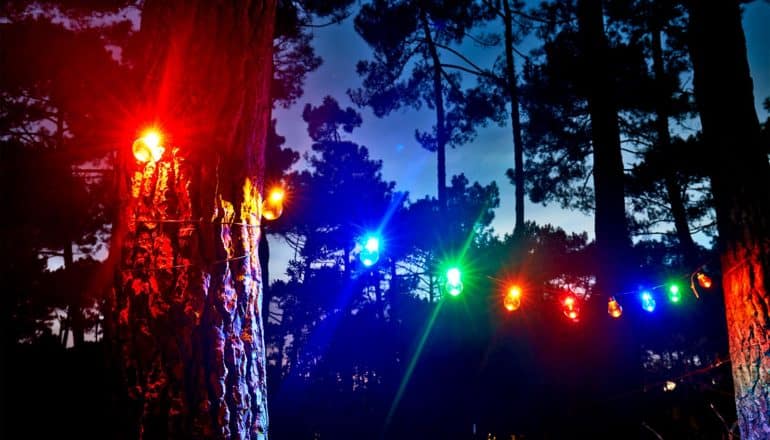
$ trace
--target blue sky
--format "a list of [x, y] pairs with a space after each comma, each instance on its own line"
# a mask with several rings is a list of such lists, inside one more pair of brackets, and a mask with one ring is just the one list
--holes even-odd
[[[385, 179], [395, 181], [398, 190], [409, 192], [412, 200], [436, 193], [436, 155], [425, 150], [414, 139], [414, 129], [429, 130], [435, 119], [434, 113], [427, 109], [420, 111], [409, 110], [399, 111], [381, 119], [377, 118], [367, 109], [359, 109], [363, 118], [363, 125], [350, 136], [351, 140], [367, 147], [372, 157], [383, 161], [383, 175]], [[301, 152], [308, 151], [311, 143], [301, 116], [302, 107], [309, 102], [317, 106], [325, 95], [333, 95], [343, 106], [353, 106], [346, 94], [346, 89], [360, 86], [360, 79], [355, 71], [355, 63], [369, 56], [370, 50], [366, 44], [354, 31], [351, 18], [340, 25], [315, 29], [313, 44], [323, 60], [322, 66], [308, 77], [305, 86], [305, 94], [293, 108], [275, 110], [273, 117], [278, 118], [278, 132], [287, 138], [286, 145]], [[481, 130], [473, 142], [447, 152], [447, 176], [463, 173], [471, 180], [486, 184], [495, 180], [500, 190], [501, 201], [493, 225], [498, 234], [512, 231], [514, 219], [514, 188], [505, 176], [505, 170], [512, 167], [513, 159], [511, 130], [509, 126], [501, 127], [491, 125]], [[760, 120], [766, 120], [767, 113], [760, 104], [770, 93], [770, 6], [767, 2], [754, 2], [746, 7], [743, 21], [747, 40], [750, 65], [755, 87], [755, 97]], [[561, 227], [570, 232], [586, 231], [593, 237], [593, 217], [551, 206], [534, 205], [528, 202], [525, 207], [526, 218], [541, 224], [550, 223]], [[273, 246], [273, 263], [270, 272], [276, 275], [283, 274], [289, 251], [280, 246]], [[471, 50], [474, 61], [483, 66], [491, 63], [493, 55], [480, 50]]]

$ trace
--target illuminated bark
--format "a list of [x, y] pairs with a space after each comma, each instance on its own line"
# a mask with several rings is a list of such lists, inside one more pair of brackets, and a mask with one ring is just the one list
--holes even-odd
[[724, 295], [737, 410], [742, 439], [753, 440], [770, 438], [770, 295], [770, 184], [770, 171], [766, 154], [761, 145], [759, 124], [754, 105], [752, 80], [749, 71], [746, 46], [738, 2], [734, 0], [705, 1], [693, 0], [689, 2], [690, 22], [690, 52], [693, 63], [695, 92], [706, 144], [706, 153], [712, 162], [711, 177], [719, 234]]
[[262, 439], [267, 437], [266, 369], [263, 330], [262, 287], [258, 255], [264, 152], [271, 106], [269, 96], [275, 2], [196, 2], [147, 0], [142, 10], [141, 48], [134, 60], [146, 78], [142, 95], [141, 122], [157, 123], [165, 135], [166, 153], [157, 163], [138, 164], [127, 147], [122, 151], [121, 208], [112, 248], [119, 252], [111, 330], [117, 356], [127, 382], [129, 396], [137, 401], [137, 435], [146, 438], [219, 438]]

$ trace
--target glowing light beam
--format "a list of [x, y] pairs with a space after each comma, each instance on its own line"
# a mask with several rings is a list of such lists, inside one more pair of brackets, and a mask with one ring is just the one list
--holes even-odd
[[386, 432], [409, 382], [429, 336], [441, 309], [444, 301], [440, 300], [434, 310], [428, 321], [422, 334], [416, 349], [408, 365], [388, 413], [383, 428], [383, 437]]

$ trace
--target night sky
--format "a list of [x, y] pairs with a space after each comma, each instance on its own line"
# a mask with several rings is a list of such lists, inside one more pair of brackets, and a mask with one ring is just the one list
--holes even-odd
[[[347, 137], [352, 141], [368, 147], [371, 158], [383, 160], [383, 179], [396, 182], [396, 190], [409, 192], [411, 200], [436, 195], [436, 156], [419, 145], [414, 136], [415, 129], [426, 131], [435, 123], [435, 112], [423, 107], [420, 111], [405, 108], [379, 120], [368, 108], [356, 108], [363, 116], [363, 125]], [[308, 77], [305, 86], [305, 93], [292, 108], [274, 110], [273, 117], [278, 119], [278, 132], [287, 138], [285, 145], [303, 153], [310, 150], [311, 141], [306, 132], [306, 125], [301, 118], [302, 109], [307, 102], [319, 106], [324, 96], [330, 95], [339, 101], [341, 106], [354, 106], [346, 94], [347, 89], [359, 87], [361, 82], [355, 71], [356, 62], [370, 57], [371, 50], [353, 28], [354, 14], [342, 24], [315, 29], [313, 43], [319, 56], [323, 58], [323, 65]], [[492, 225], [499, 235], [513, 231], [514, 221], [514, 188], [503, 173], [513, 166], [512, 133], [509, 125], [502, 127], [491, 124], [480, 130], [474, 142], [447, 151], [447, 182], [454, 174], [464, 173], [471, 182], [478, 181], [483, 185], [496, 180], [500, 193], [501, 202]], [[770, 3], [754, 2], [745, 7], [743, 22], [747, 41], [749, 61], [754, 82], [756, 107], [761, 121], [767, 119], [767, 112], [762, 107], [762, 101], [770, 95], [770, 19]], [[526, 202], [525, 217], [540, 224], [550, 223], [571, 232], [587, 232], [593, 237], [593, 218], [575, 211], [565, 211], [555, 205], [543, 206]], [[276, 277], [283, 277], [291, 250], [277, 244], [272, 247], [271, 272]], [[463, 49], [472, 60], [481, 66], [491, 65], [497, 49], [485, 50], [468, 43]], [[526, 54], [531, 46], [526, 40], [520, 47]], [[299, 161], [298, 167], [304, 166], [304, 161]], [[521, 59], [516, 66], [521, 68]]]

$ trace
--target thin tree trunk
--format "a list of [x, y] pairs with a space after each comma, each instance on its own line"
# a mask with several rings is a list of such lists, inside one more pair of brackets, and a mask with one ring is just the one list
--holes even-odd
[[[623, 161], [621, 154], [617, 107], [614, 99], [613, 80], [611, 76], [607, 42], [603, 25], [602, 0], [579, 0], [577, 4], [577, 14], [584, 67], [581, 77], [584, 81], [591, 121], [591, 135], [593, 154], [593, 177], [595, 200], [595, 222], [597, 277], [596, 288], [601, 296], [605, 298], [623, 290], [627, 282], [623, 275], [630, 271], [629, 258], [630, 245], [625, 214]], [[599, 340], [599, 348], [582, 340], [583, 345], [603, 354], [597, 360], [602, 367], [588, 369], [585, 382], [597, 384], [595, 389], [602, 403], [601, 411], [605, 414], [606, 426], [587, 426], [586, 430], [600, 432], [609, 429], [626, 432], [639, 426], [638, 413], [635, 409], [633, 401], [625, 400], [621, 409], [616, 400], [622, 393], [637, 389], [640, 381], [640, 360], [637, 341], [627, 322], [611, 322], [606, 317], [606, 302], [597, 302], [589, 312], [596, 313], [595, 334], [590, 335], [594, 345]], [[586, 338], [588, 333], [577, 333]]]
[[[665, 82], [665, 69], [662, 52], [661, 27], [657, 17], [652, 17], [655, 22], [651, 31], [652, 41], [653, 66], [658, 95], [656, 101], [656, 127], [658, 147], [662, 149], [671, 149], [670, 129], [668, 120], [671, 97], [667, 94], [664, 86]], [[697, 249], [692, 237], [687, 217], [684, 203], [676, 177], [676, 170], [667, 166], [664, 178], [666, 191], [674, 221], [675, 228], [686, 266], [695, 268], [697, 256]]]
[[440, 209], [443, 211], [446, 209], [446, 144], [447, 140], [442, 86], [441, 63], [430, 29], [429, 23], [426, 12], [422, 9], [421, 14], [421, 20], [424, 33], [429, 54], [431, 58], [433, 70], [433, 82], [436, 116], [436, 137], [437, 159], [438, 199]]
[[513, 48], [512, 14], [510, 0], [503, 0], [505, 35], [506, 79], [507, 89], [511, 106], [511, 115], [514, 157], [515, 212], [515, 222], [514, 233], [520, 233], [524, 228], [524, 177], [523, 146], [521, 134], [520, 106]]
[[379, 276], [379, 272], [374, 269], [371, 273], [374, 284], [375, 292], [375, 297], [377, 305], [377, 311], [379, 319], [383, 320], [385, 319], [384, 308], [385, 310], [384, 304], [381, 286]]
[[[81, 346], [84, 342], [84, 319], [78, 298], [71, 298], [71, 302], [67, 308], [68, 328], [71, 332], [73, 337], [73, 347]], [[64, 265], [63, 267], [65, 271], [73, 269], [74, 259], [72, 243], [68, 238], [63, 246], [63, 255]], [[63, 342], [65, 347], [68, 341], [68, 336]]]
[[593, 170], [595, 193], [595, 231], [598, 255], [598, 261], [601, 272], [597, 281], [600, 292], [618, 292], [623, 287], [620, 275], [627, 270], [625, 262], [630, 245], [625, 214], [624, 179], [616, 105], [613, 98], [613, 79], [609, 77], [609, 69], [607, 57], [607, 44], [603, 26], [602, 0], [579, 0], [578, 5], [578, 19], [584, 52], [584, 77], [588, 94], [588, 104], [591, 120], [591, 131], [593, 150]]
[[261, 276], [258, 255], [263, 167], [271, 104], [269, 94], [275, 2], [197, 2], [148, 0], [143, 4], [141, 39], [145, 46], [141, 54], [145, 90], [138, 95], [154, 101], [143, 104], [145, 122], [155, 123], [164, 130], [165, 156], [157, 163], [140, 164], [128, 155], [130, 144], [124, 151], [123, 201], [116, 228], [116, 252], [120, 251], [111, 328], [124, 372], [129, 395], [139, 403], [136, 435], [148, 438], [210, 438], [264, 439], [267, 435], [266, 369], [263, 330]]
[[397, 272], [397, 268], [396, 261], [393, 257], [390, 260], [390, 279], [388, 293], [390, 304], [390, 315], [391, 320], [399, 316], [399, 282]]
[[59, 334], [60, 343], [62, 347], [66, 348], [68, 343], [70, 326], [69, 322], [70, 318], [69, 313], [69, 306], [67, 309], [67, 316], [63, 319], [59, 320], [61, 324]]
[[431, 303], [436, 302], [436, 299], [434, 295], [434, 288], [435, 284], [434, 282], [434, 278], [432, 274], [428, 274], [429, 286], [429, 300]]
[[[77, 307], [72, 300], [67, 306], [66, 311], [66, 319], [62, 322], [63, 328], [60, 332], [62, 347], [67, 348], [69, 341], [69, 336], [71, 332], [73, 335], [73, 346], [76, 345], [75, 339], [74, 324], [74, 318]], [[65, 271], [72, 270], [74, 259], [72, 248], [72, 243], [67, 237], [62, 245], [63, 250], [62, 254], [63, 258], [63, 268]]]
[[746, 43], [742, 27], [739, 3], [733, 0], [693, 0], [688, 3], [690, 19], [689, 30], [689, 47], [693, 64], [696, 102], [701, 118], [707, 157], [711, 158], [711, 181], [716, 209], [727, 325], [738, 418], [742, 439], [749, 440], [767, 439], [770, 434], [770, 318], [770, 187], [770, 168], [760, 140], [760, 128], [754, 105], [753, 86], [748, 64]]
[[[67, 307], [67, 325], [62, 342], [62, 346], [67, 347], [69, 332], [73, 334], [73, 346], [80, 346], [84, 341], [84, 321], [78, 298], [70, 298], [71, 300]], [[73, 250], [73, 225], [67, 224], [62, 232], [63, 238], [62, 249], [63, 247], [63, 269], [70, 272], [73, 268], [74, 259]], [[64, 153], [65, 144], [64, 143], [65, 122], [63, 109], [58, 107], [56, 117], [56, 149], [60, 154]]]
[[259, 259], [262, 277], [261, 278], [262, 283], [263, 301], [264, 308], [269, 314], [269, 309], [272, 299], [272, 295], [270, 287], [269, 265], [270, 253], [270, 248], [265, 228], [263, 224], [260, 228], [260, 238], [258, 250]]

